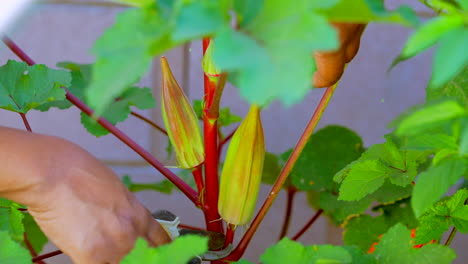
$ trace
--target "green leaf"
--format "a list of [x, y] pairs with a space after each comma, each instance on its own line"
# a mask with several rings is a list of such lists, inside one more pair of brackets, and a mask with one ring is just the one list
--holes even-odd
[[50, 69], [43, 65], [38, 65], [28, 66], [26, 63], [9, 60], [6, 65], [0, 67], [0, 108], [21, 113], [26, 113], [31, 109], [35, 108], [52, 101], [61, 100], [65, 99], [65, 92], [60, 86], [70, 86], [70, 75], [66, 71]]
[[428, 150], [435, 151], [433, 150], [450, 149], [456, 149], [458, 148], [455, 136], [448, 135], [444, 133], [424, 132], [411, 137], [407, 137], [402, 147], [405, 149], [422, 150], [420, 151]]
[[8, 233], [12, 239], [18, 242], [23, 241], [24, 227], [22, 222], [23, 220], [23, 215], [16, 206], [12, 205], [11, 207], [7, 208], [0, 208], [0, 231], [4, 231]]
[[460, 142], [459, 151], [460, 155], [468, 156], [468, 119], [466, 118], [465, 118], [462, 123], [461, 135]]
[[26, 234], [27, 234], [28, 240], [32, 246], [35, 252], [38, 253], [42, 252], [44, 245], [48, 243], [48, 239], [39, 227], [33, 218], [29, 213], [24, 213], [23, 223]]
[[224, 127], [228, 126], [235, 123], [242, 121], [242, 118], [236, 115], [231, 113], [230, 108], [226, 107], [220, 109], [219, 114], [218, 122], [219, 126]]
[[[337, 35], [335, 31], [328, 23], [326, 18], [314, 12], [312, 4], [305, 0], [290, 2], [286, 2], [278, 0], [273, 0], [267, 2], [251, 23], [240, 32], [227, 28], [220, 32], [214, 40], [216, 44], [212, 55], [216, 65], [221, 69], [232, 73], [231, 80], [235, 86], [240, 89], [240, 93], [247, 101], [261, 105], [265, 105], [275, 99], [280, 99], [284, 104], [289, 105], [299, 101], [311, 87], [311, 80], [315, 67], [310, 55], [316, 50], [331, 50], [337, 48]], [[288, 47], [288, 52], [285, 52], [284, 47]]]
[[397, 224], [388, 230], [386, 234], [384, 234], [379, 244], [375, 248], [374, 254], [381, 264], [407, 263], [416, 264], [449, 264], [456, 256], [453, 250], [445, 246], [432, 244], [430, 245], [426, 245], [421, 248], [413, 248], [413, 244], [411, 243], [410, 230], [401, 224]]
[[426, 104], [424, 107], [417, 110], [408, 115], [401, 120], [397, 129], [396, 130], [396, 135], [414, 135], [426, 130], [434, 128], [451, 120], [458, 117], [462, 116], [467, 113], [464, 108], [460, 104], [455, 101], [451, 100], [442, 101]]
[[378, 190], [370, 195], [368, 196], [376, 200], [381, 203], [385, 204], [394, 202], [408, 197], [411, 196], [413, 188], [411, 185], [404, 187], [393, 184], [389, 181], [387, 180]]
[[[318, 204], [318, 208], [322, 209], [326, 215], [330, 216], [334, 223], [340, 224], [351, 217], [361, 214], [371, 205], [373, 199], [365, 198], [358, 201], [344, 201], [338, 200], [338, 195], [328, 192], [324, 191], [319, 193]], [[314, 197], [313, 192], [309, 192], [308, 197], [309, 203], [313, 204], [316, 201], [313, 201]]]
[[177, 15], [176, 22], [176, 26], [172, 34], [172, 39], [175, 41], [185, 41], [194, 38], [199, 38], [213, 34], [215, 32], [227, 24], [226, 21], [227, 16], [221, 6], [222, 1], [202, 0], [204, 1], [194, 1], [186, 3]]
[[296, 264], [311, 263], [309, 254], [305, 247], [299, 243], [291, 240], [287, 238], [283, 238], [280, 242], [268, 248], [260, 258], [260, 261], [265, 264], [281, 264], [285, 263], [292, 264]]
[[[337, 5], [331, 6], [333, 7], [321, 11], [321, 13], [325, 14], [329, 20], [333, 21], [354, 22], [354, 23], [358, 22], [365, 23], [373, 21], [380, 22], [388, 22], [397, 23], [405, 25], [413, 25], [418, 23], [417, 17], [411, 9], [405, 6], [401, 6], [397, 10], [391, 11], [385, 10], [382, 0], [341, 0]], [[330, 2], [335, 3], [337, 1], [332, 1]], [[323, 2], [328, 2], [330, 1], [320, 1]]]
[[150, 5], [155, 1], [153, 0], [111, 0], [115, 2], [120, 2], [125, 3], [130, 5], [135, 6], [141, 7]]
[[391, 169], [384, 165], [381, 161], [377, 160], [365, 160], [365, 161], [357, 163], [354, 165], [342, 183], [340, 188], [340, 192], [339, 199], [349, 201], [358, 200], [375, 191], [384, 184], [385, 179], [392, 171]]
[[[114, 125], [127, 119], [131, 112], [131, 106], [134, 106], [140, 109], [149, 109], [155, 107], [155, 102], [150, 88], [146, 88], [130, 87], [123, 92], [115, 101], [111, 102], [102, 115], [104, 118]], [[81, 121], [84, 126], [89, 132], [97, 137], [106, 135], [110, 132], [104, 128], [93, 119], [84, 113], [82, 111], [81, 116]]]
[[431, 46], [436, 42], [444, 35], [449, 32], [463, 25], [463, 17], [456, 15], [458, 16], [439, 16], [429, 21], [422, 26], [409, 38], [402, 51], [400, 56], [403, 58], [408, 58], [413, 56], [417, 54]]
[[308, 263], [315, 264], [323, 263], [338, 264], [344, 264], [351, 263], [352, 257], [347, 250], [341, 247], [329, 245], [319, 245], [307, 246], [305, 247], [299, 243], [291, 240], [287, 238], [283, 238], [281, 241], [267, 249], [264, 254], [260, 257], [260, 261], [265, 264], [283, 264], [281, 263], [296, 264]]
[[157, 248], [150, 248], [147, 242], [141, 238], [138, 239], [134, 248], [121, 262], [121, 264], [159, 263], [185, 264], [192, 258], [202, 254], [208, 250], [208, 238], [191, 235], [186, 235], [178, 238], [171, 243]]
[[347, 250], [342, 247], [330, 245], [315, 245], [311, 246], [307, 246], [306, 249], [310, 252], [311, 258], [308, 263], [312, 263], [321, 264], [325, 263], [330, 264], [348, 264], [352, 263], [353, 259], [351, 255], [349, 254]]
[[468, 205], [466, 204], [468, 199], [468, 190], [464, 189], [461, 189], [452, 196], [438, 202], [429, 210], [419, 218], [420, 225], [417, 230], [415, 241], [419, 244], [428, 242], [434, 239], [439, 241], [444, 232], [446, 232], [452, 224], [460, 231], [464, 233], [468, 232]]
[[265, 0], [234, 0], [233, 6], [236, 13], [240, 28], [244, 28], [246, 26], [256, 17], [263, 7], [265, 2]]
[[31, 256], [28, 251], [12, 240], [6, 232], [0, 231], [0, 263], [5, 264], [32, 264]]
[[451, 97], [456, 98], [461, 103], [468, 101], [468, 66], [465, 66], [457, 75], [453, 77], [453, 79], [444, 85], [439, 87], [433, 87], [429, 85], [426, 90], [427, 95], [426, 98], [428, 101], [433, 100], [438, 98]]
[[156, 53], [156, 48], [163, 50], [170, 47], [170, 43], [157, 45], [158, 41], [168, 37], [165, 31], [164, 22], [160, 17], [156, 15], [157, 11], [151, 8], [145, 9], [130, 9], [118, 15], [116, 23], [105, 32], [96, 42], [93, 48], [93, 52], [97, 58], [93, 68], [92, 77], [92, 81], [86, 91], [87, 102], [96, 111], [96, 115], [102, 114], [106, 108], [118, 96], [128, 87], [134, 83], [150, 68], [152, 59], [152, 53]]
[[[92, 64], [80, 64], [72, 62], [59, 62], [56, 66], [66, 69], [70, 71], [71, 79], [71, 84], [67, 88], [70, 92], [81, 100], [85, 100], [84, 91], [88, 85], [91, 79]], [[36, 110], [43, 111], [48, 111], [51, 107], [55, 107], [61, 109], [65, 109], [70, 108], [73, 104], [64, 98], [63, 100], [59, 100], [45, 103], [35, 108]]]
[[273, 185], [275, 182], [280, 173], [281, 169], [279, 162], [279, 158], [274, 154], [266, 151], [265, 155], [263, 167], [262, 183]]
[[343, 240], [346, 245], [355, 245], [359, 247], [363, 251], [367, 252], [373, 243], [379, 241], [379, 236], [385, 232], [389, 228], [385, 221], [384, 217], [380, 216], [374, 218], [369, 215], [362, 215], [358, 217], [354, 217], [350, 219], [346, 222], [345, 230], [343, 236]]
[[453, 158], [437, 166], [433, 166], [419, 176], [414, 189], [412, 203], [413, 210], [418, 217], [433, 205], [442, 195], [446, 193], [450, 186], [454, 185], [463, 175], [467, 166], [464, 160], [457, 158]]
[[434, 87], [439, 87], [457, 75], [464, 66], [468, 65], [468, 52], [466, 52], [466, 48], [468, 45], [468, 28], [460, 27], [451, 31], [442, 37], [439, 45], [434, 56], [433, 68], [431, 80], [429, 86]]
[[332, 191], [336, 189], [336, 183], [332, 181], [334, 175], [349, 163], [358, 158], [364, 150], [362, 139], [353, 131], [347, 128], [339, 126], [328, 126], [313, 134], [304, 148], [299, 158], [294, 167], [291, 179], [295, 187], [301, 190], [324, 190]]
[[364, 253], [357, 247], [355, 246], [346, 246], [342, 247], [345, 248], [352, 257], [352, 264], [377, 264], [377, 261], [372, 255]]
[[386, 223], [390, 227], [397, 223], [401, 223], [410, 228], [416, 228], [419, 223], [414, 214], [412, 209], [410, 205], [410, 198], [405, 199], [394, 202], [379, 205], [372, 208], [372, 212], [380, 212]]
[[165, 179], [158, 182], [150, 183], [135, 183], [129, 175], [124, 175], [122, 179], [122, 181], [127, 188], [132, 192], [137, 192], [150, 190], [166, 194], [171, 194], [173, 190], [174, 186], [171, 182]]

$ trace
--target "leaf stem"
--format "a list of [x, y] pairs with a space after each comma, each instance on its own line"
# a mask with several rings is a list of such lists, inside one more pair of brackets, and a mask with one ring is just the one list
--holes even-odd
[[450, 245], [452, 242], [457, 232], [456, 226], [455, 228], [454, 226], [451, 230], [451, 231], [445, 243], [443, 244], [446, 246], [450, 246]]
[[287, 189], [287, 203], [284, 220], [282, 228], [280, 233], [279, 240], [286, 236], [290, 225], [290, 222], [292, 214], [293, 205], [295, 196], [297, 192], [297, 190], [293, 187], [291, 187]]
[[300, 154], [308, 141], [318, 123], [330, 100], [336, 88], [336, 84], [327, 88], [304, 131], [292, 152], [270, 192], [270, 193], [248, 229], [235, 249], [226, 259], [236, 261], [241, 258], [259, 226], [269, 210], [291, 171]]
[[[218, 210], [219, 186], [218, 173], [218, 126], [217, 122], [218, 114], [213, 114], [210, 116], [208, 111], [211, 107], [216, 88], [217, 86], [215, 82], [211, 81], [208, 76], [204, 73], [204, 102], [203, 116], [204, 136], [205, 158], [204, 166], [205, 172], [205, 185], [204, 196], [205, 208], [204, 212], [206, 225], [208, 230], [223, 233], [223, 224], [220, 220], [220, 216]], [[210, 41], [210, 38], [203, 38], [203, 54], [205, 53]]]
[[296, 235], [292, 237], [292, 240], [296, 241], [297, 240], [310, 228], [321, 215], [323, 212], [322, 208], [321, 210], [320, 208], [314, 215], [304, 226]]
[[55, 250], [57, 251], [50, 252], [46, 254], [41, 255], [33, 258], [32, 261], [34, 263], [36, 263], [42, 260], [53, 257], [64, 253], [60, 250]]
[[[37, 257], [37, 253], [34, 249], [34, 248], [30, 242], [28, 236], [26, 232], [23, 234], [24, 240], [24, 242], [28, 250], [33, 258], [36, 257]], [[44, 261], [40, 260], [36, 262], [39, 264], [48, 264]]]
[[133, 111], [131, 111], [131, 115], [132, 115], [137, 118], [145, 122], [154, 128], [167, 136], [167, 131], [157, 124], [148, 118], [140, 114]]
[[27, 131], [32, 132], [31, 126], [30, 125], [28, 121], [25, 113], [19, 113], [22, 119], [24, 124]]
[[[185, 194], [196, 206], [200, 206], [198, 202], [198, 195], [196, 191], [175, 174], [166, 167], [152, 155], [128, 136], [105, 119], [99, 116], [96, 121], [124, 143], [138, 154], [155, 168], [169, 180]], [[35, 63], [29, 56], [10, 39], [4, 36], [3, 41], [15, 54], [29, 65], [34, 65]], [[90, 108], [82, 101], [70, 92], [65, 87], [61, 87], [66, 91], [66, 98], [88, 116], [93, 117], [94, 111]]]

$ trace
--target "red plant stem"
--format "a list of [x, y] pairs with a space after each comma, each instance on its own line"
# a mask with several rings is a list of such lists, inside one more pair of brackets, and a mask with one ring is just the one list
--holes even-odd
[[[193, 177], [194, 175], [194, 180], [196, 184], [200, 200], [203, 198], [204, 186], [202, 170], [202, 165], [200, 165], [196, 167], [192, 170]], [[203, 204], [202, 200], [198, 202], [201, 204]]]
[[[184, 193], [196, 206], [201, 206], [198, 202], [198, 193], [175, 174], [168, 169], [152, 155], [128, 136], [105, 119], [101, 117], [97, 118], [97, 122], [128, 146], [154, 167]], [[33, 65], [36, 63], [11, 40], [7, 36], [2, 39], [6, 45], [19, 57], [29, 65]], [[94, 111], [78, 98], [72, 94], [65, 88], [66, 94], [66, 98], [83, 112], [92, 118]]]
[[[205, 215], [205, 220], [208, 231], [223, 232], [223, 225], [218, 210], [219, 185], [218, 178], [218, 136], [217, 113], [213, 114], [208, 112], [213, 102], [213, 98], [216, 88], [216, 83], [211, 81], [208, 76], [204, 73], [204, 100], [205, 102], [203, 112], [204, 138], [205, 156], [204, 169], [205, 167], [205, 180], [204, 201], [206, 210], [204, 211]], [[206, 38], [203, 41], [203, 52], [204, 54], [209, 44], [210, 39]]]
[[228, 224], [226, 232], [225, 242], [224, 247], [226, 247], [230, 244], [232, 244], [234, 239], [236, 227], [234, 225]]
[[167, 131], [148, 118], [143, 116], [140, 114], [132, 111], [131, 114], [132, 115], [141, 120], [145, 122], [154, 128], [167, 136]]
[[[24, 242], [28, 250], [33, 258], [36, 257], [37, 257], [37, 253], [34, 249], [28, 238], [26, 231], [23, 236], [24, 236]], [[37, 261], [38, 264], [47, 264], [47, 263], [41, 260]]]
[[256, 216], [250, 226], [237, 246], [231, 254], [226, 258], [227, 260], [236, 261], [240, 259], [244, 253], [252, 238], [277, 196], [290, 173], [294, 165], [313, 132], [329, 102], [335, 90], [336, 85], [335, 85], [326, 89], [326, 90], [312, 117], [292, 152], [270, 192], [267, 198]]
[[42, 260], [45, 259], [53, 257], [64, 253], [60, 250], [55, 250], [57, 251], [50, 252], [46, 254], [41, 255], [33, 258], [32, 261], [32, 262], [37, 263], [37, 262]]
[[22, 119], [26, 129], [28, 130], [26, 131], [32, 132], [31, 126], [30, 125], [28, 121], [25, 113], [19, 113]]
[[286, 236], [290, 225], [290, 220], [291, 220], [293, 204], [295, 195], [296, 195], [297, 191], [294, 187], [291, 187], [287, 189], [287, 204], [286, 209], [285, 216], [281, 232], [280, 233], [279, 239], [281, 239]]
[[295, 236], [293, 236], [292, 240], [294, 240], [294, 241], [300, 238], [315, 222], [320, 216], [323, 212], [322, 208], [321, 210], [320, 208], [315, 214]]

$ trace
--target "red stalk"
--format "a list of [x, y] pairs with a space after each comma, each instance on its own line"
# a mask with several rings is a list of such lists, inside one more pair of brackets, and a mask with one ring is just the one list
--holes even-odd
[[[203, 115], [205, 158], [204, 166], [205, 168], [205, 189], [204, 193], [205, 211], [205, 220], [208, 231], [223, 232], [223, 225], [218, 210], [219, 187], [218, 174], [218, 136], [217, 113], [211, 116], [209, 111], [211, 107], [217, 84], [211, 81], [208, 76], [204, 73], [204, 104]], [[203, 52], [204, 54], [209, 44], [210, 39], [206, 38], [203, 41]]]
[[44, 259], [50, 258], [61, 254], [64, 253], [60, 250], [58, 250], [45, 254], [35, 257], [32, 259], [32, 262], [36, 263]]
[[228, 245], [233, 243], [234, 238], [235, 234], [235, 230], [236, 230], [234, 225], [228, 224], [226, 232], [225, 242], [224, 247], [227, 247]]
[[[34, 249], [28, 238], [26, 231], [24, 234], [24, 242], [28, 250], [33, 258], [36, 257], [37, 257], [37, 253]], [[37, 261], [38, 264], [47, 264], [47, 263], [41, 260]]]
[[[169, 170], [151, 154], [124, 133], [102, 117], [98, 117], [97, 122], [109, 131], [115, 136], [137, 153], [155, 168], [181, 190], [196, 206], [201, 206], [198, 202], [198, 193], [175, 174]], [[33, 65], [36, 63], [11, 40], [7, 37], [3, 37], [3, 41], [15, 54], [29, 65]], [[65, 88], [63, 87], [66, 92], [66, 98], [83, 112], [92, 117], [94, 111], [78, 98], [72, 94]]]
[[287, 204], [286, 209], [285, 216], [281, 232], [279, 238], [280, 239], [281, 239], [286, 236], [290, 225], [290, 220], [291, 220], [293, 204], [295, 195], [296, 195], [297, 191], [294, 187], [291, 187], [287, 189]]
[[241, 240], [235, 249], [226, 259], [232, 261], [236, 261], [240, 259], [244, 253], [252, 238], [277, 196], [285, 182], [299, 156], [313, 132], [329, 102], [334, 92], [336, 85], [327, 88], [311, 119], [307, 125], [304, 131], [277, 179], [268, 196], [261, 208]]
[[204, 204], [203, 199], [204, 186], [202, 170], [202, 165], [198, 165], [200, 166], [195, 167], [192, 171], [197, 188], [199, 196], [199, 202], [201, 205]]
[[295, 241], [301, 237], [315, 222], [320, 216], [323, 212], [322, 208], [321, 210], [320, 208], [311, 219], [305, 225], [305, 226], [291, 239]]
[[26, 117], [26, 114], [24, 113], [19, 113], [22, 119], [26, 129], [28, 130], [26, 131], [32, 132], [31, 126], [30, 125]]

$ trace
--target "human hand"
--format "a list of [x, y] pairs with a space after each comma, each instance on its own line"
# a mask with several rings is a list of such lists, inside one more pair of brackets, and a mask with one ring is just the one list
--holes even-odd
[[28, 210], [45, 234], [66, 254], [76, 263], [94, 264], [117, 263], [132, 249], [137, 238], [142, 236], [154, 247], [171, 241], [164, 229], [157, 223], [143, 206], [125, 187], [114, 173], [86, 151], [75, 145], [62, 139], [0, 127], [0, 196], [10, 199], [28, 206]]
[[367, 24], [341, 23], [331, 23], [337, 31], [339, 36], [339, 47], [336, 51], [316, 52], [313, 55], [316, 63], [317, 69], [313, 76], [313, 86], [319, 88], [328, 87], [334, 85], [341, 77], [344, 71], [345, 64], [351, 61], [357, 53], [359, 49], [361, 36]]

